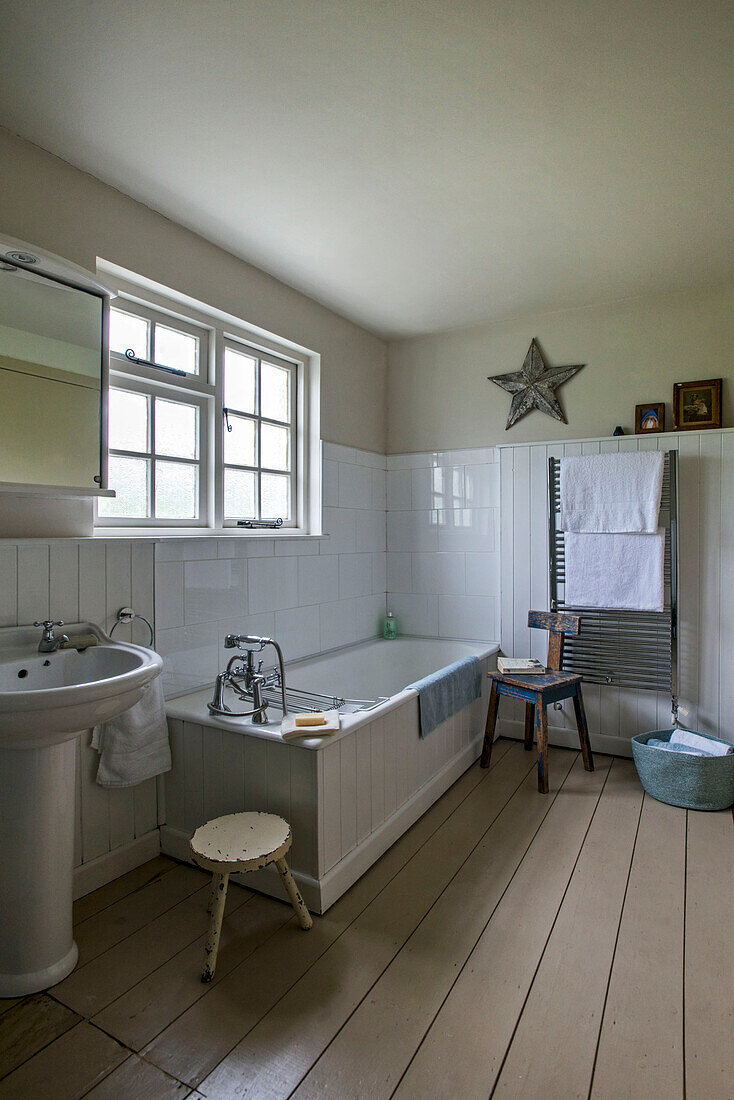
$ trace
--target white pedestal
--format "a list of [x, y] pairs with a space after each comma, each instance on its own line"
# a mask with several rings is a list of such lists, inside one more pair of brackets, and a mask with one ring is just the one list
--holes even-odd
[[76, 737], [58, 744], [36, 749], [0, 749], [0, 762], [3, 797], [0, 806], [0, 997], [17, 997], [45, 989], [66, 977], [75, 967], [78, 955], [72, 929], [75, 773]]

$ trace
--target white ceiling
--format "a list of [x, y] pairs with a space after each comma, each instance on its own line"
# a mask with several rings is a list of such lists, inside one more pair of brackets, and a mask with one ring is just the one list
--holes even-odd
[[713, 0], [106, 0], [4, 0], [0, 6], [0, 122], [383, 336], [397, 337], [446, 329], [538, 309], [551, 309], [729, 279], [734, 273], [734, 145], [734, 4]]

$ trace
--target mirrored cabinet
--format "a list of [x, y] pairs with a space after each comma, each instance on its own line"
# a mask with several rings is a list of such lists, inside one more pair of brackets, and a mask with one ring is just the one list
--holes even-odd
[[106, 431], [109, 295], [104, 287], [74, 267], [0, 239], [0, 490], [15, 491], [45, 487], [70, 495], [113, 495], [107, 491]]

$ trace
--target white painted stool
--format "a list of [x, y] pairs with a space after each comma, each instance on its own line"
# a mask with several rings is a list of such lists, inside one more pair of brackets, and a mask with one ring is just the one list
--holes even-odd
[[290, 825], [278, 815], [262, 812], [242, 812], [213, 819], [197, 829], [190, 842], [193, 858], [198, 865], [213, 873], [209, 903], [210, 927], [205, 949], [205, 959], [201, 982], [211, 982], [215, 971], [228, 884], [230, 874], [258, 870], [274, 862], [303, 930], [312, 928], [312, 919], [298, 890], [284, 857], [292, 845]]

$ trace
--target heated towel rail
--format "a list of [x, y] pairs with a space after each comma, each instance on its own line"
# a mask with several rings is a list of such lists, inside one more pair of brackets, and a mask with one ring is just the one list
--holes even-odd
[[669, 692], [675, 701], [678, 690], [677, 612], [678, 602], [678, 540], [677, 451], [665, 451], [663, 483], [659, 523], [665, 530], [664, 580], [665, 586], [664, 610], [660, 612], [620, 611], [616, 609], [572, 607], [564, 601], [565, 578], [564, 534], [557, 526], [557, 516], [560, 510], [560, 459], [549, 458], [549, 549], [551, 610], [572, 612], [581, 616], [581, 633], [577, 636], [565, 636], [561, 667], [565, 671], [583, 674], [585, 680], [592, 683]]

